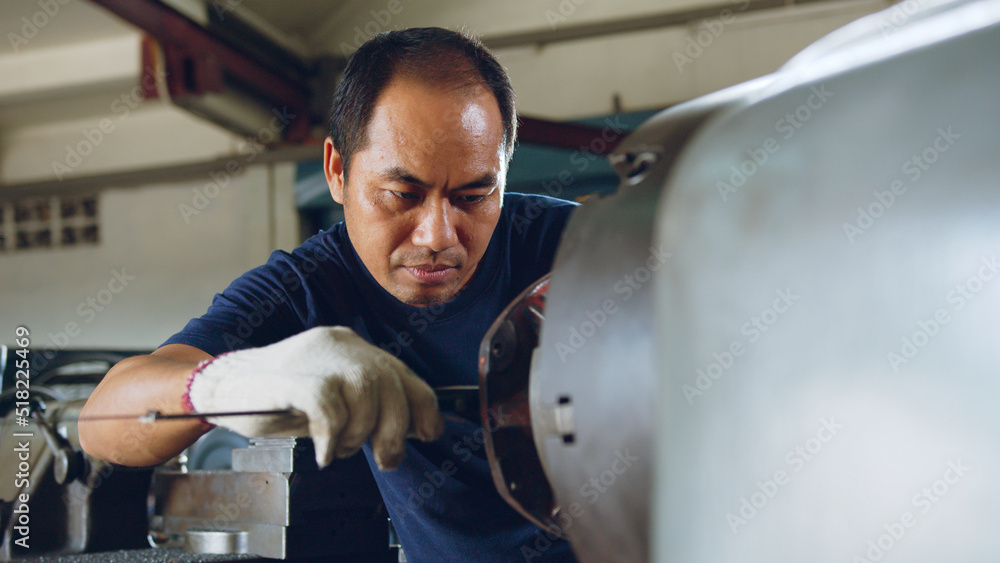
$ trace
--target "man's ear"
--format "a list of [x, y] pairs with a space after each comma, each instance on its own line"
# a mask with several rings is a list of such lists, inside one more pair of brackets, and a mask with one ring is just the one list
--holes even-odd
[[334, 148], [332, 138], [327, 137], [324, 144], [324, 170], [326, 179], [333, 199], [338, 203], [343, 204], [345, 192], [345, 177], [342, 158], [338, 151]]

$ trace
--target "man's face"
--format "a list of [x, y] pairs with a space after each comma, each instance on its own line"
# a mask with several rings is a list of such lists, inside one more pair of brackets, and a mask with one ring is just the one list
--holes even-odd
[[328, 137], [325, 148], [325, 171], [334, 200], [344, 205], [345, 219], [351, 242], [366, 267], [383, 288], [404, 303], [421, 306], [444, 302], [455, 296], [470, 281], [487, 247], [499, 217], [506, 169], [502, 120], [495, 97], [485, 86], [462, 90], [448, 89], [397, 76], [385, 87], [376, 104], [367, 130], [368, 145], [353, 155], [346, 185], [342, 162]]

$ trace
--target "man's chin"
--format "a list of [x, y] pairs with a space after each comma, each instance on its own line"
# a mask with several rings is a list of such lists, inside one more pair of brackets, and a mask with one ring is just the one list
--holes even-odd
[[400, 301], [411, 306], [422, 307], [437, 305], [444, 303], [452, 299], [457, 293], [457, 291], [429, 291], [425, 289], [421, 291], [414, 291], [397, 293], [393, 295]]
[[432, 286], [420, 284], [404, 278], [403, 280], [391, 280], [397, 282], [383, 288], [400, 302], [413, 306], [429, 306], [445, 302], [452, 298], [458, 291], [450, 284], [439, 284]]

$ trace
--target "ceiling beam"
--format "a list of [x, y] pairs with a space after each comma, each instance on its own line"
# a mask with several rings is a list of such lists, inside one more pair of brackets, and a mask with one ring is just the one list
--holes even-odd
[[284, 131], [285, 139], [292, 142], [301, 142], [307, 139], [309, 127], [308, 96], [309, 89], [307, 83], [266, 67], [253, 57], [237, 49], [173, 9], [156, 0], [91, 0], [156, 38], [163, 49], [168, 68], [167, 82], [171, 95], [180, 98], [198, 96], [208, 92], [222, 91], [223, 78], [231, 79], [244, 89], [259, 97], [272, 108], [285, 109], [296, 117]]
[[483, 43], [492, 50], [527, 45], [537, 45], [594, 38], [603, 36], [636, 32], [685, 25], [706, 19], [719, 18], [721, 14], [734, 14], [824, 2], [836, 3], [841, 0], [773, 0], [736, 0], [729, 2], [677, 11], [572, 25], [552, 25], [550, 29], [542, 29], [482, 38]]
[[609, 155], [619, 143], [628, 133], [619, 131], [612, 135], [605, 129], [579, 124], [546, 120], [528, 117], [520, 116], [519, 121], [518, 138], [519, 142], [569, 150], [585, 150], [594, 154]]
[[[230, 89], [224, 78], [235, 80], [238, 88], [263, 99], [274, 107], [288, 107], [288, 113], [296, 116], [285, 130], [285, 140], [294, 143], [306, 142], [309, 134], [309, 105], [307, 79], [274, 71], [262, 61], [236, 48], [219, 36], [157, 0], [92, 0], [154, 37], [162, 48], [166, 66], [166, 80], [171, 97], [178, 104], [241, 134], [247, 134], [248, 125], [218, 111], [219, 104], [211, 105], [213, 95]], [[521, 117], [520, 137], [522, 142], [572, 150], [588, 147], [596, 154], [608, 154], [619, 140], [610, 141], [601, 138], [604, 130], [589, 126]], [[146, 95], [156, 97], [155, 88], [146, 88]], [[770, 2], [774, 0], [752, 0], [760, 2]], [[269, 113], [265, 107], [264, 117]]]
[[322, 158], [322, 145], [314, 144], [282, 144], [256, 154], [252, 164], [247, 164], [245, 157], [228, 156], [205, 161], [185, 163], [174, 165], [146, 167], [122, 171], [39, 181], [19, 182], [0, 186], [0, 197], [13, 198], [68, 194], [103, 190], [110, 186], [117, 188], [136, 188], [161, 183], [181, 182], [208, 178], [212, 172], [240, 175], [249, 167], [268, 163], [309, 161]]

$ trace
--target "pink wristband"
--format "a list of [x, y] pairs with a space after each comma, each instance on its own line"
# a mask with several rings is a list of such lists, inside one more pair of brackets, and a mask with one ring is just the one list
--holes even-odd
[[[195, 377], [205, 367], [215, 359], [213, 358], [201, 361], [188, 377], [185, 388], [185, 392], [182, 396], [181, 400], [184, 411], [189, 414], [194, 414], [197, 412], [192, 403], [190, 397], [191, 387]], [[197, 418], [205, 430], [213, 429], [217, 426], [209, 422], [203, 418]]]

